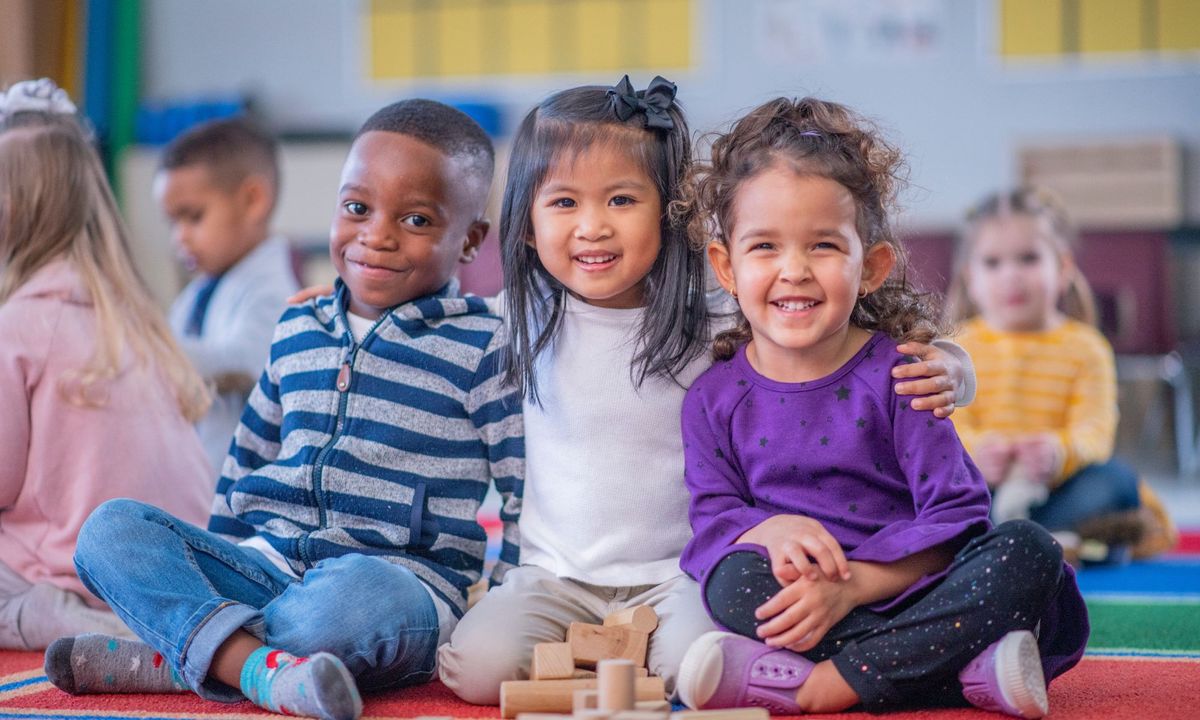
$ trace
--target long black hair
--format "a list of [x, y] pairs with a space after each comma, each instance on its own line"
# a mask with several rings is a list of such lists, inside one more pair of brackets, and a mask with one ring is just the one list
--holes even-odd
[[[507, 381], [520, 387], [525, 397], [538, 402], [534, 369], [538, 355], [551, 346], [562, 325], [565, 287], [546, 270], [528, 240], [534, 236], [531, 215], [533, 199], [556, 163], [566, 162], [596, 144], [611, 146], [614, 152], [626, 152], [646, 171], [659, 193], [663, 215], [661, 223], [661, 250], [645, 280], [645, 308], [637, 332], [632, 371], [636, 385], [652, 375], [673, 378], [707, 346], [708, 315], [705, 307], [703, 256], [690, 246], [687, 233], [688, 218], [669, 215], [666, 209], [680, 197], [681, 184], [691, 166], [691, 145], [688, 127], [681, 108], [673, 99], [659, 111], [637, 111], [620, 118], [606, 86], [587, 86], [566, 90], [551, 96], [528, 113], [516, 133], [509, 163], [499, 226], [510, 337], [504, 363]], [[655, 127], [647, 127], [650, 113], [659, 118]]]

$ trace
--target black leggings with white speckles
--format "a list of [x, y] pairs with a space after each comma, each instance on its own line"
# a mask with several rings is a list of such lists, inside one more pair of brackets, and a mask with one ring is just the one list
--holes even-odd
[[[880, 613], [860, 606], [832, 628], [817, 646], [803, 655], [814, 662], [829, 659], [860, 698], [862, 708], [875, 711], [910, 706], [966, 706], [956, 674], [990, 644], [1014, 629], [1034, 630], [1063, 577], [1061, 550], [1045, 530], [1028, 521], [1011, 521], [969, 542], [955, 557], [943, 581], [904, 601], [903, 606]], [[738, 634], [756, 638], [754, 610], [779, 590], [766, 556], [740, 549], [724, 557], [709, 576], [703, 592], [715, 621]]]

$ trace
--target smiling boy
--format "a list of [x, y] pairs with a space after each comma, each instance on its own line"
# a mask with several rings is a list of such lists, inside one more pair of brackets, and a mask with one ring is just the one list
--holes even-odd
[[[82, 577], [151, 646], [120, 643], [100, 636], [71, 637], [46, 653], [51, 682], [71, 692], [170, 690], [184, 685], [206, 698], [233, 702], [244, 697], [271, 711], [343, 720], [361, 714], [360, 690], [390, 688], [429, 680], [435, 670], [435, 653], [466, 608], [466, 591], [481, 575], [486, 536], [474, 517], [491, 482], [504, 499], [505, 542], [494, 579], [514, 563], [523, 453], [520, 403], [499, 374], [500, 322], [477, 297], [460, 297], [452, 277], [457, 262], [469, 260], [488, 230], [482, 215], [493, 168], [492, 145], [478, 125], [457, 110], [432, 101], [412, 100], [391, 105], [372, 116], [358, 133], [344, 167], [329, 248], [340, 277], [332, 294], [286, 310], [277, 326], [269, 363], [249, 400], [223, 473], [208, 531], [188, 526], [151, 507], [119, 500], [98, 508], [83, 529], [76, 558]], [[168, 659], [159, 670], [147, 659], [130, 672], [130, 658], [156, 652]]]

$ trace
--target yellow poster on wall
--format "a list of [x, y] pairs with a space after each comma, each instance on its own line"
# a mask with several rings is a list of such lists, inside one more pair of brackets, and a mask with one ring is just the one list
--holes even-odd
[[691, 68], [693, 0], [369, 0], [365, 19], [370, 78], [375, 80], [622, 71], [643, 69], [674, 70]]
[[1002, 57], [1009, 59], [1032, 58], [1085, 59], [1102, 56], [1108, 59], [1126, 57], [1139, 59], [1200, 52], [1200, 3], [1195, 0], [997, 0], [998, 46]]

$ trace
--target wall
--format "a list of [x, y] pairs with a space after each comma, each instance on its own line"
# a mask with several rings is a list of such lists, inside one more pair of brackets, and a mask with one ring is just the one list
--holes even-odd
[[[1013, 150], [1021, 140], [1159, 134], [1176, 135], [1192, 149], [1187, 162], [1187, 204], [1190, 220], [1200, 223], [1200, 59], [1169, 64], [1119, 63], [1003, 69], [985, 48], [994, 5], [989, 0], [913, 2], [936, 20], [934, 41], [927, 52], [904, 56], [871, 55], [853, 44], [806, 45], [802, 36], [793, 48], [767, 47], [763, 28], [784, 5], [776, 0], [697, 0], [698, 57], [693, 72], [673, 74], [696, 130], [712, 130], [773, 95], [816, 94], [847, 103], [878, 119], [910, 154], [912, 188], [906, 198], [908, 224], [921, 228], [954, 224], [964, 207], [983, 193], [1013, 179]], [[241, 91], [253, 94], [270, 121], [284, 129], [350, 130], [376, 108], [395, 98], [414, 95], [486, 99], [503, 105], [513, 122], [534, 102], [556, 88], [590, 82], [611, 84], [617, 77], [572, 75], [538, 78], [371, 85], [359, 73], [362, 52], [356, 3], [319, 0], [210, 0], [206, 2], [146, 2], [144, 14], [144, 95], [160, 98]], [[796, 12], [827, 10], [837, 3], [796, 0]], [[634, 73], [635, 84], [643, 85], [653, 73]]]

